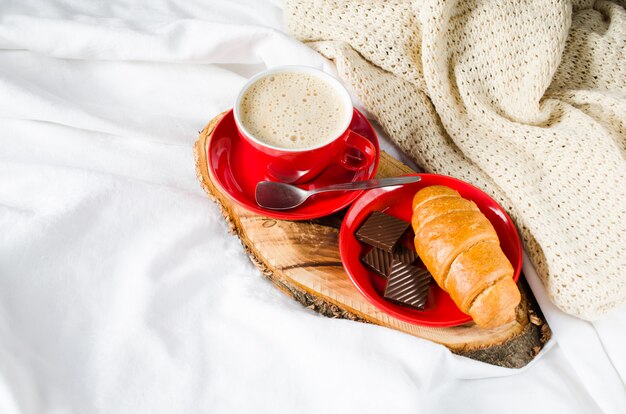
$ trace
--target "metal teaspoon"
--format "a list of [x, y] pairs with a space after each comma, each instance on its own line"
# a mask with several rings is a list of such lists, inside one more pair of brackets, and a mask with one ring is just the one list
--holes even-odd
[[294, 208], [300, 205], [313, 194], [332, 191], [345, 191], [362, 190], [413, 183], [420, 181], [422, 177], [416, 176], [404, 176], [390, 178], [376, 179], [331, 185], [310, 190], [305, 190], [293, 185], [279, 182], [265, 181], [259, 182], [256, 187], [255, 194], [255, 198], [258, 205], [266, 209], [279, 210], [285, 210]]

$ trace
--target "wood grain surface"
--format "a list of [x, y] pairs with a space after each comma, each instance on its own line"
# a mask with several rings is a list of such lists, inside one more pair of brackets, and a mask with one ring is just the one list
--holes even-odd
[[[200, 133], [194, 147], [197, 177], [202, 187], [218, 205], [232, 232], [240, 238], [247, 253], [263, 274], [282, 290], [306, 306], [327, 316], [343, 318], [376, 324], [445, 345], [455, 353], [496, 365], [510, 367], [521, 367], [531, 361], [551, 335], [550, 331], [523, 277], [517, 282], [523, 297], [515, 321], [494, 329], [482, 329], [471, 323], [461, 326], [446, 328], [427, 327], [410, 324], [386, 315], [369, 303], [355, 288], [343, 269], [338, 248], [338, 232], [344, 211], [321, 219], [308, 221], [291, 221], [271, 219], [251, 212], [235, 203], [214, 185], [207, 162], [207, 146], [215, 125], [224, 114], [219, 114]], [[377, 177], [390, 177], [414, 172], [382, 151]]]

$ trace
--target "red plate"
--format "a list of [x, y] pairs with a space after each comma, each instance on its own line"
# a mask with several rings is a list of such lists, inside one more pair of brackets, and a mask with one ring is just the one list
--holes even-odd
[[421, 182], [397, 187], [389, 187], [367, 191], [357, 199], [348, 211], [342, 224], [339, 237], [340, 252], [343, 265], [351, 280], [361, 293], [378, 309], [398, 319], [418, 325], [444, 327], [460, 325], [472, 321], [471, 317], [460, 311], [448, 294], [433, 281], [430, 286], [427, 307], [422, 311], [394, 304], [383, 298], [386, 281], [363, 265], [360, 259], [366, 252], [367, 246], [356, 239], [354, 234], [372, 211], [381, 211], [411, 223], [412, 213], [412, 198], [419, 189], [433, 185], [443, 185], [455, 189], [462, 197], [474, 201], [481, 211], [490, 220], [498, 235], [502, 249], [514, 268], [514, 281], [518, 280], [522, 265], [522, 254], [521, 243], [515, 226], [506, 212], [489, 196], [474, 186], [451, 177], [429, 174], [413, 174], [422, 177]]
[[[264, 172], [265, 166], [260, 163], [252, 147], [243, 143], [237, 131], [231, 109], [216, 126], [208, 146], [208, 155], [209, 173], [219, 188], [238, 204], [254, 212], [268, 217], [291, 220], [302, 220], [322, 217], [341, 210], [355, 200], [363, 192], [332, 192], [313, 195], [302, 205], [288, 211], [277, 211], [265, 209], [257, 205], [254, 196], [256, 183], [269, 179]], [[363, 115], [355, 109], [350, 129], [365, 137], [373, 143], [377, 152], [375, 160], [369, 167], [359, 171], [349, 171], [338, 165], [330, 165], [317, 177], [308, 183], [300, 185], [305, 190], [338, 183], [366, 180], [374, 177], [378, 166], [380, 150], [377, 137], [371, 125]]]

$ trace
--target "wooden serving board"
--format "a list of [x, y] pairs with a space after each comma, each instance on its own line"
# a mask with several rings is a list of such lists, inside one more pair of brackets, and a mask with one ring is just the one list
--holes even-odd
[[[307, 307], [327, 316], [377, 324], [442, 344], [455, 353], [495, 365], [510, 367], [522, 367], [534, 358], [551, 335], [550, 331], [523, 277], [517, 282], [523, 297], [518, 309], [516, 321], [497, 328], [488, 330], [479, 328], [473, 323], [455, 327], [443, 328], [427, 327], [410, 324], [394, 318], [380, 311], [368, 302], [353, 285], [343, 269], [338, 248], [338, 233], [344, 211], [321, 219], [309, 221], [288, 221], [272, 219], [253, 213], [235, 203], [214, 185], [207, 163], [207, 145], [214, 127], [224, 114], [219, 114], [201, 131], [194, 147], [197, 176], [204, 190], [218, 205], [232, 232], [238, 236], [252, 261], [268, 279], [280, 289]], [[382, 151], [377, 177], [390, 177], [414, 172], [409, 168]]]

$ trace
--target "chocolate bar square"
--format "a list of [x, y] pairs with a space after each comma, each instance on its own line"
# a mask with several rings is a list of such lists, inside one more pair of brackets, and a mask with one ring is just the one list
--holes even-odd
[[423, 311], [427, 301], [430, 282], [432, 277], [427, 270], [410, 265], [394, 259], [391, 263], [390, 268], [390, 272], [387, 279], [387, 283], [384, 294], [384, 298], [398, 304], [412, 307]]
[[355, 234], [357, 239], [372, 246], [377, 247], [391, 254], [398, 241], [411, 224], [382, 212], [374, 211], [368, 218]]
[[399, 260], [407, 264], [412, 264], [419, 258], [414, 248], [409, 248], [402, 244], [399, 244], [395, 250], [393, 254], [394, 258]]
[[365, 264], [382, 277], [387, 278], [392, 260], [395, 259], [399, 260], [407, 264], [411, 264], [417, 260], [417, 255], [415, 251], [410, 249], [400, 243], [393, 253], [389, 253], [374, 246], [362, 259], [363, 263]]

